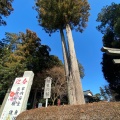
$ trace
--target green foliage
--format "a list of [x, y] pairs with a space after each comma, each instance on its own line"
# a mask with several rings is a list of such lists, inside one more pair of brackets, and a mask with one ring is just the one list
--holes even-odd
[[93, 102], [97, 102], [101, 101], [101, 95], [98, 93], [94, 95], [93, 98]]
[[37, 16], [40, 27], [41, 25], [45, 31], [49, 33], [55, 32], [56, 30], [65, 29], [67, 23], [68, 24], [70, 25], [72, 29], [74, 28], [78, 31], [82, 32], [85, 27], [86, 27], [86, 23], [88, 20], [89, 13], [88, 10], [90, 9], [87, 0], [76, 0], [78, 1], [68, 0], [37, 0], [35, 8], [38, 13], [38, 16]]
[[0, 0], [0, 27], [2, 25], [6, 25], [6, 22], [4, 21], [2, 16], [6, 17], [10, 15], [13, 10], [11, 2], [12, 4], [13, 0]]
[[63, 67], [62, 61], [58, 59], [60, 58], [56, 57], [58, 56], [50, 55], [47, 62], [46, 63], [47, 67], [46, 68], [41, 70], [42, 71], [37, 72], [37, 73], [33, 82], [32, 88], [37, 88], [38, 90], [42, 90], [43, 86], [44, 88], [45, 81], [44, 81], [46, 77], [51, 76], [54, 74], [52, 73], [50, 74], [51, 69], [56, 66], [57, 67]]
[[114, 25], [117, 24], [119, 18], [120, 12], [120, 4], [117, 4], [113, 3], [109, 6], [107, 6], [103, 7], [103, 8], [99, 14], [98, 15], [97, 22], [101, 22], [101, 23], [97, 28], [98, 30], [104, 34], [108, 31], [114, 31]]
[[81, 63], [80, 64], [78, 60], [79, 73], [80, 71], [80, 77], [83, 78], [85, 76], [84, 71], [84, 69]]
[[49, 53], [50, 49], [49, 47], [45, 45], [41, 45], [40, 40], [36, 34], [36, 33], [29, 30], [26, 30], [26, 33], [12, 34], [14, 33], [6, 33], [6, 38], [2, 40], [2, 43], [4, 43], [4, 45], [1, 49], [0, 58], [0, 84], [2, 84], [2, 88], [7, 89], [13, 82], [16, 77], [21, 77], [23, 74], [25, 70], [32, 70], [35, 74], [36, 76], [37, 72], [38, 72], [49, 67], [48, 65], [49, 59]]
[[[113, 48], [120, 48], [120, 33], [119, 28], [120, 30], [120, 23], [119, 25], [120, 19], [120, 4], [117, 4], [113, 3], [109, 6], [104, 7], [98, 15], [97, 21], [101, 23], [100, 24], [97, 28], [103, 35], [102, 42], [103, 40], [103, 46]], [[101, 64], [102, 64], [102, 70], [105, 78], [109, 84], [109, 88], [115, 92], [116, 94], [115, 98], [116, 100], [120, 100], [120, 66], [119, 64], [115, 64], [113, 63], [113, 59], [119, 59], [120, 57], [120, 56], [111, 56], [104, 53], [103, 56]]]
[[115, 95], [115, 94], [110, 88], [110, 87], [105, 85], [102, 89], [102, 87], [100, 87], [100, 96], [102, 99], [101, 100], [111, 101], [115, 101], [115, 97], [114, 99]]
[[102, 99], [107, 101], [108, 99], [108, 98], [105, 91], [101, 86], [100, 89], [100, 94], [102, 98]]
[[58, 57], [54, 55], [50, 55], [48, 64], [48, 68], [52, 68], [54, 66], [60, 67], [64, 65], [63, 64], [61, 60], [60, 61]]
[[114, 91], [116, 94], [116, 98], [115, 96], [116, 100], [119, 100], [120, 90], [120, 82], [119, 84], [120, 78], [120, 65], [119, 64], [115, 64], [113, 63], [113, 59], [119, 59], [120, 57], [118, 56], [110, 56], [104, 53], [103, 55], [103, 59], [102, 64], [103, 65], [102, 70], [104, 74], [105, 79], [106, 79], [109, 84], [110, 89]]
[[120, 12], [120, 4], [117, 4], [113, 3], [109, 6], [104, 7], [98, 15], [97, 21], [100, 22], [101, 22], [101, 24], [97, 26], [97, 28], [100, 32], [104, 34], [103, 39], [103, 45], [107, 47], [111, 47], [120, 48], [119, 41], [120, 43], [120, 37], [118, 36], [119, 30], [118, 32], [119, 28]]
[[[120, 18], [118, 18], [114, 26], [116, 34], [120, 37]], [[119, 10], [120, 12], [120, 7]]]

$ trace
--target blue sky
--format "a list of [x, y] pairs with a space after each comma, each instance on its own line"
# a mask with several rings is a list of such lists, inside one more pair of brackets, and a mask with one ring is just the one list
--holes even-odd
[[[102, 67], [100, 63], [101, 63], [102, 59], [102, 54], [103, 54], [100, 50], [102, 46], [102, 35], [101, 33], [97, 31], [96, 26], [100, 23], [96, 22], [96, 21], [98, 13], [100, 12], [103, 7], [107, 5], [111, 5], [112, 2], [119, 3], [120, 3], [120, 1], [118, 0], [88, 0], [89, 3], [91, 7], [89, 20], [87, 28], [85, 29], [83, 33], [81, 33], [73, 31], [73, 36], [75, 47], [77, 57], [79, 61], [83, 66], [85, 70], [85, 76], [82, 80], [83, 91], [84, 90], [90, 90], [94, 93], [93, 94], [99, 93], [99, 89], [100, 85], [101, 87], [107, 84], [107, 83], [104, 78], [102, 71]], [[7, 26], [0, 26], [0, 39], [4, 38], [6, 32], [16, 33], [23, 32], [25, 33], [26, 29], [29, 29], [37, 33], [37, 35], [41, 38], [42, 42], [42, 44], [48, 45], [51, 49], [51, 54], [55, 55], [59, 57], [59, 59], [63, 61], [62, 50], [61, 44], [60, 33], [58, 32], [54, 33], [50, 38], [49, 36], [38, 24], [36, 17], [37, 16], [37, 12], [31, 8], [34, 6], [34, 0], [16, 0], [13, 2], [13, 6], [14, 10], [10, 16], [6, 18], [5, 18], [7, 22]]]

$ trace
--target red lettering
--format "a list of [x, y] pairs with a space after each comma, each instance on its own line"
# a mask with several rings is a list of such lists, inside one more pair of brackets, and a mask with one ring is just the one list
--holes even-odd
[[26, 84], [27, 81], [26, 78], [25, 78], [22, 83], [25, 84]]
[[20, 84], [21, 79], [17, 79], [15, 83], [18, 84]]

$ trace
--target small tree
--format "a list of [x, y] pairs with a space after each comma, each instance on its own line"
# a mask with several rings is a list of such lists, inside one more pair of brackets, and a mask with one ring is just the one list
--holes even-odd
[[108, 100], [108, 98], [105, 92], [105, 91], [101, 86], [100, 88], [100, 94], [103, 100]]
[[93, 97], [93, 101], [91, 102], [97, 102], [101, 101], [101, 97], [100, 93], [96, 93]]
[[48, 70], [44, 71], [44, 73], [39, 76], [42, 76], [43, 81], [47, 76], [48, 78], [48, 76], [52, 78], [51, 95], [52, 105], [53, 103], [53, 106], [58, 97], [61, 99], [65, 96], [63, 95], [66, 95], [67, 91], [67, 84], [65, 78], [65, 74], [63, 66], [54, 66], [54, 67]]
[[100, 94], [103, 100], [112, 101], [114, 101], [114, 97], [115, 93], [109, 88], [110, 87], [106, 85], [102, 88], [101, 86], [100, 89]]
[[53, 103], [54, 106], [54, 102], [58, 99], [59, 96], [62, 101], [62, 97], [67, 93], [67, 84], [65, 79], [65, 75], [64, 68], [60, 67], [55, 67], [53, 68], [49, 71], [49, 75], [51, 76], [52, 80], [52, 84], [51, 95], [51, 99]]

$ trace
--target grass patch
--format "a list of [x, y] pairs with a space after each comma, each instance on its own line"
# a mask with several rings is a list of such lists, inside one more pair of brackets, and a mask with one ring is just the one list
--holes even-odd
[[100, 102], [96, 103], [92, 103], [81, 105], [74, 105], [56, 106], [50, 106], [46, 108], [45, 107], [33, 109], [22, 112], [17, 118], [17, 120], [120, 120], [120, 102]]

